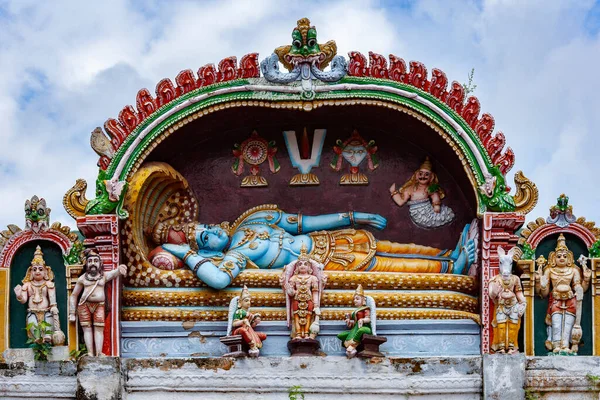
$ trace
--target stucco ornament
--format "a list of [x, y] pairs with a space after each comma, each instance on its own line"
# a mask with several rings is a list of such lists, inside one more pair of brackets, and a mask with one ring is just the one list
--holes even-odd
[[547, 333], [546, 348], [554, 354], [576, 355], [578, 351], [578, 346], [582, 336], [581, 322], [583, 297], [589, 286], [592, 272], [587, 266], [584, 259], [579, 259], [582, 263], [582, 272], [574, 261], [573, 253], [568, 249], [564, 235], [560, 233], [555, 251], [551, 252], [547, 262], [542, 255], [536, 261], [538, 268], [535, 274], [535, 290], [541, 297], [548, 297], [549, 304], [546, 317]]
[[522, 290], [521, 282], [518, 276], [512, 274], [513, 257], [517, 248], [511, 248], [507, 253], [500, 245], [498, 248], [498, 254], [500, 262], [500, 273], [489, 280], [489, 296], [495, 306], [494, 314], [494, 318], [492, 322], [493, 332], [493, 341], [490, 348], [497, 353], [505, 353], [511, 354], [519, 352], [518, 343], [518, 334], [521, 324], [521, 318], [525, 311], [526, 307], [526, 300]]
[[442, 200], [445, 196], [445, 191], [440, 187], [437, 176], [433, 171], [433, 167], [431, 162], [427, 156], [419, 169], [415, 171], [411, 177], [400, 189], [396, 189], [395, 182], [389, 189], [392, 199], [400, 207], [408, 203], [410, 216], [413, 222], [418, 226], [424, 228], [438, 228], [448, 224], [453, 221], [455, 216], [452, 209], [442, 204]]

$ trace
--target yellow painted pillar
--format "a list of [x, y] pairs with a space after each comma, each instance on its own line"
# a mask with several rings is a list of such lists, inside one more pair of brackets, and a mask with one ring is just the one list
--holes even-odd
[[524, 316], [524, 337], [524, 351], [527, 356], [534, 356], [534, 308], [535, 284], [535, 278], [534, 274], [535, 270], [535, 262], [532, 260], [519, 260], [517, 263], [519, 269], [524, 272], [521, 276], [521, 280], [523, 287], [523, 292], [527, 301], [526, 310]]

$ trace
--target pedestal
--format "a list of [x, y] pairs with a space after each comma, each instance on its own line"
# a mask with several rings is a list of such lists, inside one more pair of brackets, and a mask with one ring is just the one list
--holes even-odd
[[230, 351], [222, 356], [226, 357], [232, 357], [236, 358], [248, 356], [247, 350], [247, 345], [244, 343], [241, 335], [235, 335], [231, 336], [225, 336], [220, 338], [220, 342], [227, 346]]
[[357, 357], [365, 358], [380, 357], [385, 357], [379, 350], [380, 345], [386, 342], [387, 338], [380, 336], [368, 335], [366, 334], [362, 336], [360, 345], [357, 348]]
[[319, 352], [320, 348], [320, 344], [317, 340], [309, 338], [304, 338], [302, 339], [293, 339], [289, 341], [287, 346], [291, 356], [310, 356], [323, 355], [323, 353]]

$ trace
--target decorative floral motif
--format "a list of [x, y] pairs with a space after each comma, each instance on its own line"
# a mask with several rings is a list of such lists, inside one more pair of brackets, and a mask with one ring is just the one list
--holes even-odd
[[263, 138], [259, 136], [257, 132], [253, 131], [250, 137], [244, 141], [241, 145], [235, 143], [233, 153], [236, 158], [232, 167], [233, 173], [239, 176], [243, 173], [244, 162], [250, 165], [250, 171], [251, 175], [244, 177], [241, 187], [252, 187], [267, 186], [267, 182], [265, 178], [259, 175], [259, 166], [263, 163], [268, 160], [270, 172], [275, 173], [279, 171], [280, 166], [275, 156], [277, 149], [274, 141], [269, 142]]

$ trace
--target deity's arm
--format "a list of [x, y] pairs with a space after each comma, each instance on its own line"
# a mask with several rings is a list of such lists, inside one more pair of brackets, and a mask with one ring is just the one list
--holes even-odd
[[367, 309], [363, 312], [365, 312], [365, 316], [362, 318], [363, 322], [363, 324], [369, 324], [371, 322], [370, 313], [371, 315], [370, 309]]
[[315, 308], [320, 308], [320, 300], [319, 283], [318, 278], [314, 277], [310, 280], [312, 281], [311, 283], [312, 299], [315, 306]]
[[56, 311], [56, 314], [58, 314], [57, 304], [56, 295], [56, 290], [55, 286], [53, 282], [49, 282], [53, 284], [49, 284], [47, 285], [48, 291], [48, 295], [49, 305], [51, 308], [51, 312]]
[[29, 283], [25, 283], [22, 287], [18, 284], [16, 288], [15, 286], [15, 292], [17, 300], [22, 304], [25, 304], [28, 300], [28, 295]]
[[495, 277], [490, 280], [489, 285], [489, 289], [488, 294], [490, 299], [495, 303], [501, 291], [501, 287], [497, 282]]
[[540, 280], [536, 279], [536, 291], [537, 292], [543, 297], [547, 297], [550, 291], [550, 276], [549, 278], [551, 268], [547, 268], [543, 273], [543, 274], [539, 276], [539, 279]]
[[69, 314], [73, 316], [75, 315], [77, 306], [77, 301], [79, 296], [84, 288], [82, 281], [83, 277], [79, 277], [75, 285], [72, 293], [70, 297], [69, 298]]
[[578, 268], [574, 267], [573, 268], [572, 287], [575, 292], [576, 297], [578, 302], [583, 300], [583, 295], [585, 290], [581, 282], [581, 276]]
[[[587, 277], [585, 273], [583, 274], [583, 278], [581, 281], [581, 285], [583, 289], [583, 292], [587, 292], [587, 291], [589, 287], [591, 278], [591, 274], [588, 274]], [[580, 269], [576, 268], [578, 274], [579, 274], [579, 270]], [[589, 269], [588, 270], [589, 272]]]
[[239, 273], [246, 267], [247, 257], [239, 251], [235, 250], [229, 250], [217, 264], [214, 258], [208, 258], [197, 253], [191, 250], [189, 245], [180, 245], [166, 244], [161, 247], [185, 262], [185, 263], [199, 279], [214, 289], [222, 289], [228, 286]]
[[439, 213], [441, 210], [441, 198], [438, 191], [436, 191], [432, 193], [431, 192], [430, 197], [431, 201], [434, 212]]
[[370, 226], [377, 229], [381, 229], [385, 228], [387, 222], [385, 218], [377, 214], [364, 213], [362, 212], [349, 211], [332, 214], [327, 214], [311, 216], [300, 213], [295, 214], [283, 213], [281, 218], [277, 225], [286, 231], [291, 234], [297, 234], [308, 233], [323, 230], [332, 230], [359, 225]]
[[392, 199], [397, 205], [401, 207], [405, 204], [410, 200], [411, 194], [409, 193], [409, 189], [396, 189], [396, 187], [394, 183], [390, 189], [390, 194]]
[[125, 275], [127, 270], [125, 265], [121, 264], [123, 265], [120, 265], [115, 269], [105, 273], [105, 281], [108, 282], [116, 278], [120, 275]]
[[518, 277], [515, 277], [516, 284], [514, 290], [517, 300], [520, 304], [526, 304], [526, 299], [523, 292], [522, 288], [521, 281]]

